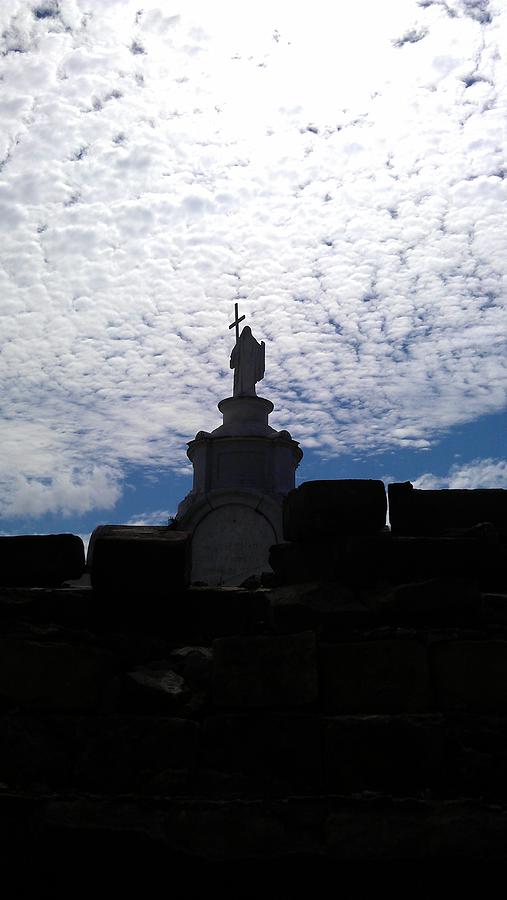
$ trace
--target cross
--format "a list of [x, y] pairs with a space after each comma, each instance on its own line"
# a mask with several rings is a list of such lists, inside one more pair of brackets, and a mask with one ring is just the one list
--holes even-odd
[[229, 330], [236, 326], [236, 343], [239, 339], [239, 323], [245, 319], [245, 315], [239, 317], [238, 304], [239, 303], [235, 303], [235, 321], [229, 325]]

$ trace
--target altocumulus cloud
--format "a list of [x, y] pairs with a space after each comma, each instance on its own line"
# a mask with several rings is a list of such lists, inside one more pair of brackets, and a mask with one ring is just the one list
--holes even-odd
[[446, 475], [442, 476], [425, 473], [414, 480], [414, 487], [423, 489], [439, 489], [443, 488], [462, 489], [489, 488], [502, 488], [507, 489], [507, 460], [489, 459], [477, 459], [465, 464], [455, 464]]
[[267, 341], [268, 368], [263, 390], [303, 444], [333, 454], [350, 448], [426, 447], [448, 428], [504, 407], [507, 384], [505, 334], [506, 219], [505, 70], [500, 51], [507, 41], [507, 11], [502, 0], [398, 0], [332, 4], [318, 0], [310, 8], [283, 2], [244, 4], [187, 2], [171, 4], [89, 0], [13, 1], [1, 5], [0, 187], [3, 440], [0, 474], [5, 490], [2, 512], [12, 515], [113, 506], [119, 496], [123, 470], [130, 465], [184, 467], [184, 443], [196, 430], [215, 426], [215, 401], [231, 391], [227, 367], [232, 303], [239, 299], [256, 334]]

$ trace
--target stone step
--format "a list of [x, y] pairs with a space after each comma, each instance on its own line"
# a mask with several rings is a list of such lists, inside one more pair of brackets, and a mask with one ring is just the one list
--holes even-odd
[[85, 565], [84, 546], [81, 538], [72, 534], [51, 534], [47, 535], [21, 535], [0, 537], [0, 586], [25, 586], [30, 587], [59, 586], [66, 580], [79, 578], [83, 574]]

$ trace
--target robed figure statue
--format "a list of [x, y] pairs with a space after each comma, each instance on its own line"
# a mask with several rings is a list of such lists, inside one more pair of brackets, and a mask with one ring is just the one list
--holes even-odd
[[230, 366], [234, 371], [234, 379], [233, 396], [256, 396], [255, 384], [263, 379], [265, 371], [265, 345], [263, 341], [259, 343], [254, 337], [249, 326], [245, 326], [242, 331], [231, 354]]

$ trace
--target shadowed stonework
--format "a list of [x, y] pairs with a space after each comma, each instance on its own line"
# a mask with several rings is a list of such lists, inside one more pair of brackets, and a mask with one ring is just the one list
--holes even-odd
[[[441, 521], [421, 520], [418, 536], [405, 533], [409, 484], [391, 488], [392, 519], [400, 524], [401, 536], [384, 528], [386, 505], [382, 482], [306, 482], [283, 500], [284, 541], [272, 547], [273, 574], [271, 589], [188, 587], [191, 537], [172, 528], [98, 528], [87, 559], [94, 588], [66, 587], [62, 579], [79, 575], [77, 539], [56, 535], [51, 542], [34, 536], [22, 543], [27, 557], [9, 565], [7, 585], [0, 590], [0, 818], [3, 856], [18, 874], [103, 872], [120, 884], [169, 870], [192, 888], [218, 884], [238, 896], [238, 877], [260, 887], [274, 870], [293, 888], [304, 873], [338, 875], [346, 888], [374, 888], [383, 862], [434, 865], [507, 859], [507, 491], [419, 492], [412, 502], [439, 507]], [[435, 885], [420, 875], [413, 896], [435, 897]], [[226, 504], [214, 510], [219, 530], [229, 512]], [[8, 554], [11, 538], [0, 538], [0, 561]], [[483, 521], [486, 512], [495, 513], [495, 523]], [[44, 568], [39, 563], [42, 549], [48, 557]], [[49, 569], [55, 582], [45, 587]]]

